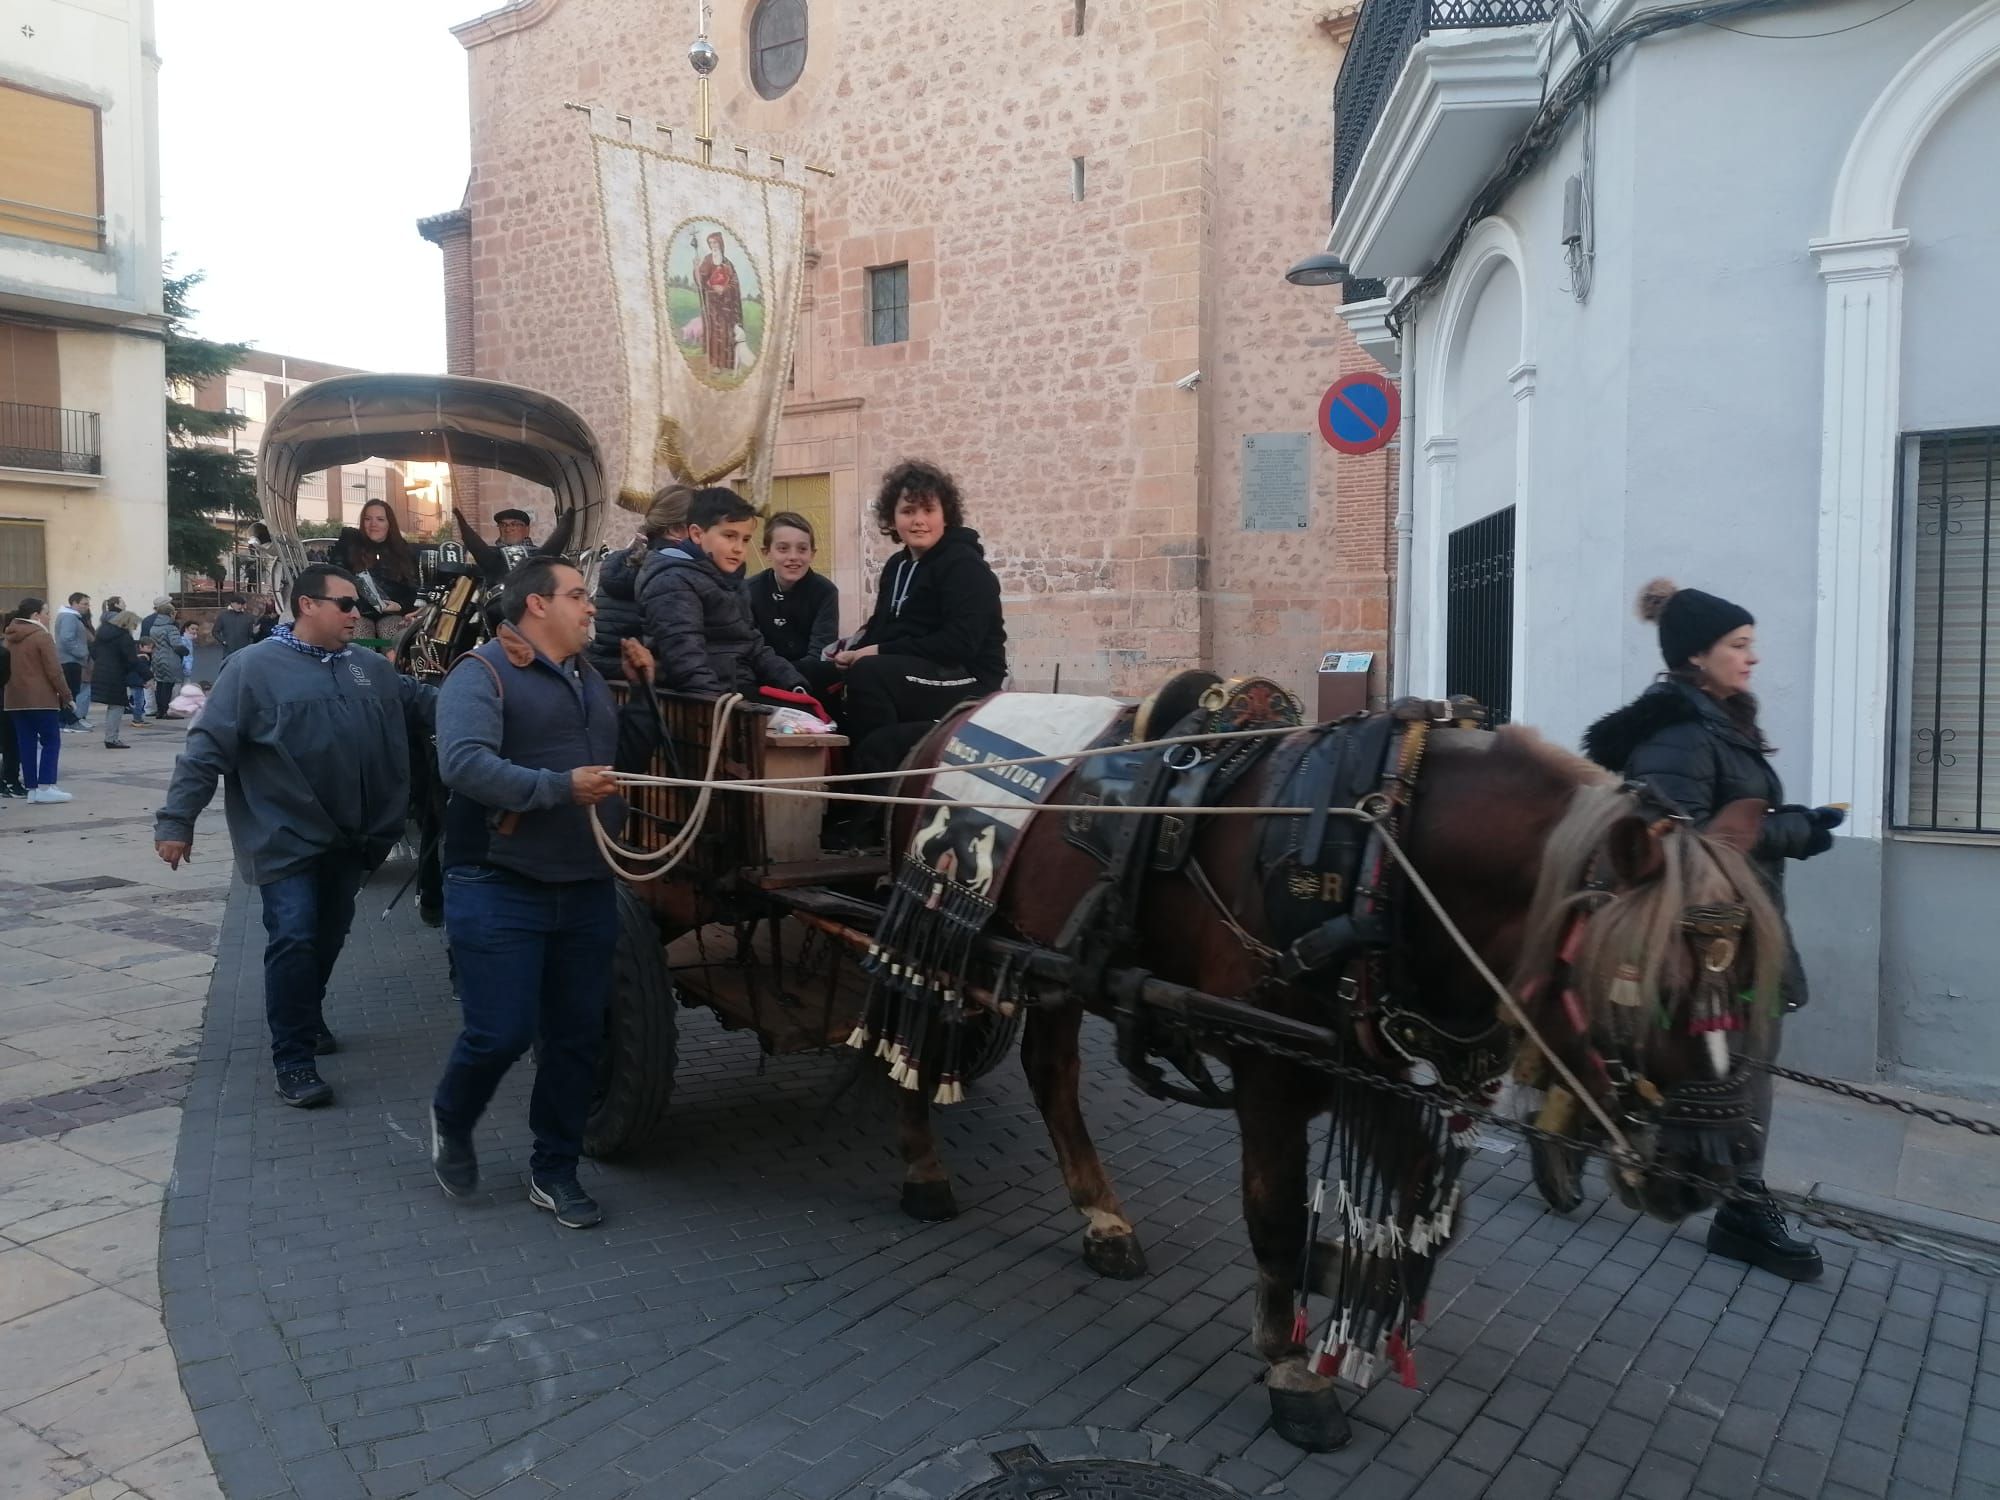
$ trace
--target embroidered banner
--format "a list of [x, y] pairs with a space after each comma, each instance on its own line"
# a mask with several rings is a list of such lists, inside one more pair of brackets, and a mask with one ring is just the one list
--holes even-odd
[[626, 437], [618, 503], [637, 512], [647, 509], [657, 475], [698, 487], [730, 480], [760, 507], [766, 502], [777, 426], [788, 381], [803, 282], [804, 190], [780, 163], [763, 175], [742, 168], [742, 154], [717, 142], [712, 165], [648, 143], [670, 138], [650, 126], [593, 107], [590, 127], [602, 221], [621, 333], [626, 395]]

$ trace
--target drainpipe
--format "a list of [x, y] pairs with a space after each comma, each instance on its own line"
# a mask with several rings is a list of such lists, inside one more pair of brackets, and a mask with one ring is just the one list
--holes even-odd
[[1391, 698], [1410, 694], [1411, 599], [1410, 584], [1414, 510], [1413, 497], [1416, 479], [1418, 361], [1416, 336], [1417, 308], [1414, 302], [1406, 314], [1400, 336], [1401, 352], [1399, 376], [1402, 401], [1396, 510], [1394, 520], [1395, 542], [1394, 608], [1391, 643]]

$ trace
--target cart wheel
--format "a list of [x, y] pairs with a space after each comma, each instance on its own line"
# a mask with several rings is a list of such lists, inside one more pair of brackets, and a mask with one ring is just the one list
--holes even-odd
[[993, 1011], [983, 1009], [965, 1023], [966, 1034], [962, 1042], [962, 1057], [966, 1060], [961, 1072], [962, 1079], [968, 1083], [982, 1077], [1006, 1060], [1018, 1042], [1024, 1011], [1018, 1007], [1012, 1016], [1003, 1016]]
[[613, 959], [613, 984], [606, 1022], [606, 1032], [585, 1139], [585, 1149], [593, 1158], [606, 1159], [643, 1148], [655, 1138], [665, 1124], [677, 1059], [676, 995], [662, 937], [651, 911], [622, 883], [616, 891], [620, 928]]

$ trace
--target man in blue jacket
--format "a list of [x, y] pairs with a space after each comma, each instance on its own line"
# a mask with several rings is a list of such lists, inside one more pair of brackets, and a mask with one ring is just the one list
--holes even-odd
[[351, 924], [357, 889], [398, 840], [405, 822], [409, 793], [409, 724], [429, 728], [437, 690], [398, 673], [381, 655], [351, 644], [359, 618], [358, 583], [347, 570], [320, 564], [301, 571], [291, 588], [293, 623], [235, 654], [191, 726], [155, 827], [156, 851], [173, 869], [191, 858], [194, 823], [226, 775], [225, 813], [239, 871], [260, 892], [268, 940], [265, 955], [266, 1004], [278, 1096], [288, 1105], [307, 1108], [331, 1102], [332, 1090], [319, 1075], [314, 1058], [337, 1050], [322, 1013], [327, 984]]
[[584, 655], [595, 611], [580, 571], [555, 559], [534, 558], [508, 576], [498, 635], [456, 663], [440, 690], [438, 721], [439, 772], [450, 791], [443, 842], [445, 924], [459, 979], [463, 1026], [433, 1096], [432, 1161], [441, 1188], [455, 1198], [476, 1192], [479, 1172], [471, 1134], [509, 1067], [539, 1038], [540, 1046], [528, 1117], [533, 1138], [528, 1199], [570, 1228], [600, 1223], [601, 1213], [576, 1176], [609, 997], [618, 921], [614, 881], [596, 845], [592, 819], [615, 833], [624, 812], [610, 768], [618, 736], [611, 691]]

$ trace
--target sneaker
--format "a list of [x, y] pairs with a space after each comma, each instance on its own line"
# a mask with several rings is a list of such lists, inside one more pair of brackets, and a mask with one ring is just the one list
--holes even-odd
[[114, 741], [105, 741], [105, 749], [119, 750], [131, 748], [129, 744], [121, 740]]
[[470, 1135], [446, 1132], [433, 1113], [431, 1159], [436, 1180], [447, 1195], [460, 1198], [469, 1196], [478, 1189], [478, 1163]]
[[34, 803], [53, 804], [66, 803], [74, 799], [72, 795], [55, 786], [45, 786], [28, 789], [27, 800]]
[[316, 1056], [331, 1055], [339, 1051], [339, 1042], [332, 1032], [322, 1024], [317, 1030], [314, 1039], [314, 1052]]
[[19, 780], [14, 781], [0, 782], [0, 797], [25, 799], [29, 795], [28, 790]]
[[1728, 1201], [1717, 1212], [1707, 1235], [1709, 1252], [1756, 1266], [1793, 1282], [1818, 1280], [1823, 1270], [1822, 1258], [1814, 1243], [1791, 1232], [1783, 1214], [1761, 1181], [1745, 1179], [1738, 1184], [1745, 1196]]
[[580, 1187], [573, 1168], [562, 1171], [531, 1175], [529, 1201], [535, 1206], [552, 1211], [558, 1223], [564, 1227], [579, 1229], [595, 1226], [602, 1221], [602, 1213], [597, 1203]]
[[308, 1108], [329, 1104], [333, 1098], [331, 1087], [320, 1077], [314, 1067], [307, 1065], [281, 1070], [276, 1076], [275, 1091], [283, 1102], [291, 1107]]

